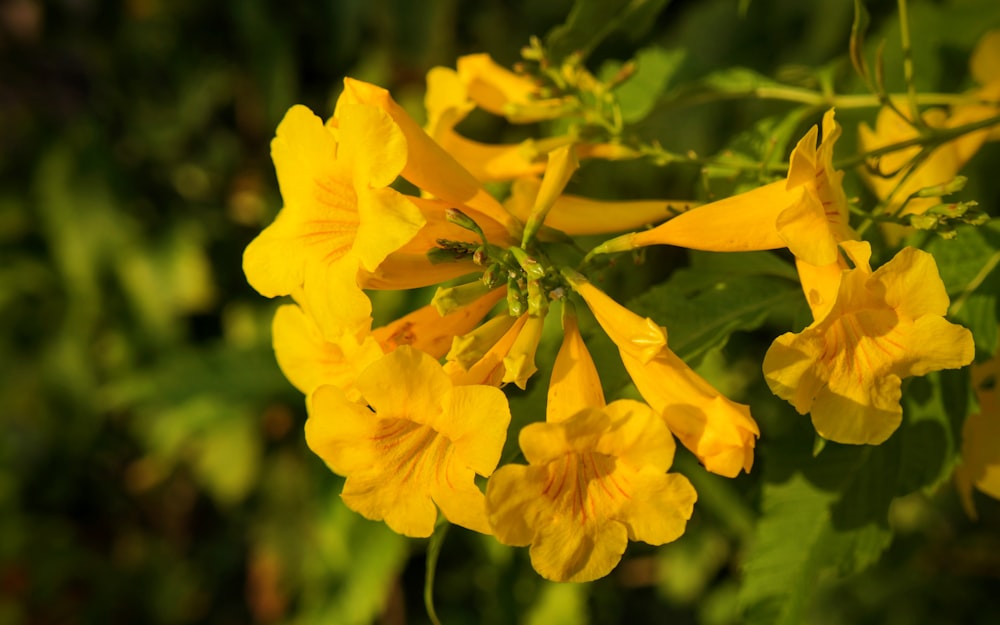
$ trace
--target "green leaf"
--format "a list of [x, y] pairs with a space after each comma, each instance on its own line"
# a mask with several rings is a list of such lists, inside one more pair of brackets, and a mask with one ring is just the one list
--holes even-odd
[[[767, 252], [741, 254], [707, 254], [705, 263], [676, 271], [666, 282], [652, 288], [629, 303], [629, 307], [640, 315], [648, 316], [667, 328], [671, 349], [684, 360], [692, 363], [710, 349], [723, 346], [733, 332], [752, 330], [760, 326], [771, 312], [794, 306], [801, 302], [802, 296], [791, 268]], [[707, 261], [708, 255], [717, 257]]]
[[[615, 89], [620, 106], [623, 120], [628, 123], [634, 123], [647, 117], [660, 96], [666, 89], [671, 79], [680, 67], [685, 57], [685, 50], [667, 50], [657, 47], [650, 47], [639, 51], [635, 57], [635, 69], [632, 75]], [[610, 63], [603, 68], [602, 78], [608, 79], [620, 70], [622, 64]]]
[[793, 440], [762, 441], [761, 455], [769, 460], [762, 465], [765, 482], [762, 492], [762, 509], [754, 540], [746, 559], [740, 601], [746, 612], [746, 623], [776, 625], [809, 622], [806, 613], [818, 582], [830, 575], [842, 576], [859, 571], [875, 563], [891, 541], [892, 533], [888, 526], [888, 508], [897, 487], [899, 471], [900, 441], [895, 438], [880, 446], [850, 446], [828, 443], [817, 458], [810, 454], [809, 431]]
[[963, 226], [956, 228], [957, 236], [954, 240], [946, 240], [939, 237], [932, 239], [926, 248], [935, 258], [943, 282], [952, 302], [949, 312], [952, 320], [969, 328], [973, 335], [979, 358], [996, 354], [998, 335], [998, 303], [1000, 299], [1000, 273], [996, 269], [1000, 255], [1000, 234], [997, 223], [979, 227]]
[[962, 425], [970, 409], [971, 386], [967, 369], [937, 372], [907, 381], [903, 392], [904, 423], [894, 437], [900, 437], [902, 446], [900, 476], [897, 494], [901, 496], [920, 490], [929, 492], [951, 477], [960, 450]]
[[553, 62], [560, 63], [575, 52], [585, 58], [607, 37], [617, 31], [625, 32], [634, 37], [640, 37], [655, 21], [656, 16], [667, 4], [669, 0], [576, 0], [565, 23], [552, 29], [545, 38], [546, 47]]

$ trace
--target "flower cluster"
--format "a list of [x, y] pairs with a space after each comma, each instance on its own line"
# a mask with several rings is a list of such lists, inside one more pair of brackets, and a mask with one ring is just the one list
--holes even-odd
[[[819, 435], [845, 444], [878, 444], [901, 424], [901, 378], [967, 365], [974, 357], [970, 331], [944, 320], [949, 302], [932, 255], [908, 246], [873, 271], [870, 246], [850, 224], [851, 209], [832, 155], [841, 130], [831, 109], [807, 131], [791, 152], [786, 178], [704, 205], [682, 200], [604, 201], [564, 193], [581, 159], [620, 159], [640, 156], [621, 136], [610, 88], [573, 61], [529, 75], [506, 70], [484, 55], [472, 55], [427, 74], [426, 126], [420, 127], [383, 88], [348, 78], [332, 117], [325, 122], [303, 106], [293, 106], [279, 126], [271, 150], [285, 206], [244, 252], [244, 270], [251, 285], [264, 296], [291, 296], [273, 316], [273, 345], [282, 372], [307, 397], [306, 441], [331, 470], [346, 478], [341, 496], [346, 506], [407, 536], [429, 537], [440, 517], [509, 545], [529, 546], [533, 568], [552, 581], [589, 581], [606, 575], [618, 564], [629, 540], [659, 545], [682, 536], [698, 495], [686, 477], [670, 472], [677, 439], [708, 471], [731, 478], [752, 469], [759, 429], [747, 406], [729, 399], [673, 352], [666, 327], [634, 312], [595, 285], [595, 258], [657, 244], [718, 252], [785, 249], [794, 260], [813, 322], [800, 332], [779, 335], [763, 359], [763, 377], [774, 393], [811, 417]], [[613, 342], [640, 400], [605, 400], [599, 370], [578, 327], [577, 309]], [[459, 123], [476, 108], [516, 124], [559, 119], [557, 135], [505, 145], [477, 142], [458, 132]], [[426, 305], [382, 327], [373, 327], [371, 291], [437, 286]], [[515, 433], [507, 397], [548, 378], [547, 410]], [[548, 375], [540, 374], [536, 352], [561, 316], [561, 347]], [[507, 439], [516, 437], [525, 463], [499, 463]], [[576, 236], [619, 234], [583, 255]], [[863, 142], [893, 141], [882, 115], [875, 131], [863, 130]], [[420, 195], [397, 191], [396, 179], [406, 180]], [[996, 76], [982, 76], [984, 90], [994, 89]], [[973, 150], [966, 137], [958, 151]]]

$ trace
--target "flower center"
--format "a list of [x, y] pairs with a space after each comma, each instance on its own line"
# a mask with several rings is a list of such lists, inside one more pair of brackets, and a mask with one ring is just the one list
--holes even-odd
[[407, 419], [390, 418], [379, 420], [375, 433], [370, 438], [379, 458], [387, 479], [402, 484], [432, 480], [440, 481], [447, 480], [446, 462], [451, 450], [451, 443], [428, 425], [419, 424]]
[[843, 316], [831, 326], [825, 336], [825, 347], [821, 360], [827, 368], [830, 378], [851, 379], [861, 384], [891, 370], [894, 365], [902, 359], [905, 349], [896, 314], [890, 310], [865, 310]]
[[299, 238], [303, 245], [311, 247], [322, 247], [325, 252], [323, 260], [329, 262], [335, 261], [345, 255], [352, 247], [356, 237], [360, 221], [357, 195], [349, 180], [330, 175], [313, 178], [313, 188], [314, 212], [310, 212], [313, 218], [304, 220], [302, 233]]
[[555, 515], [574, 517], [583, 525], [596, 520], [613, 518], [624, 503], [631, 498], [630, 482], [620, 470], [616, 471], [616, 459], [612, 456], [594, 452], [580, 454], [568, 453], [561, 458], [549, 462], [547, 466], [548, 476], [542, 495], [550, 500]]

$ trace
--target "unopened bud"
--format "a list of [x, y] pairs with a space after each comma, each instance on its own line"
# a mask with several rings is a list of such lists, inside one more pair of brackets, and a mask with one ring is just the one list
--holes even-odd
[[509, 278], [507, 284], [507, 299], [508, 311], [511, 316], [518, 317], [522, 315], [526, 311], [527, 305], [526, 298], [516, 278]]
[[445, 210], [445, 214], [447, 221], [467, 230], [474, 232], [481, 238], [485, 240], [484, 234], [481, 229], [475, 221], [463, 212], [456, 208], [450, 207]]
[[490, 288], [485, 285], [479, 279], [475, 281], [452, 287], [439, 287], [432, 299], [431, 303], [438, 312], [443, 316], [471, 303], [489, 292]]
[[545, 268], [525, 251], [521, 248], [517, 247], [511, 247], [510, 251], [520, 267], [524, 270], [525, 274], [529, 280], [541, 280], [545, 275]]
[[548, 297], [539, 280], [530, 280], [527, 284], [527, 296], [528, 314], [535, 316], [542, 316], [548, 311]]
[[929, 197], [939, 197], [949, 195], [963, 189], [967, 182], [967, 177], [963, 176], [958, 176], [946, 183], [923, 188], [916, 192], [916, 197], [924, 198]]

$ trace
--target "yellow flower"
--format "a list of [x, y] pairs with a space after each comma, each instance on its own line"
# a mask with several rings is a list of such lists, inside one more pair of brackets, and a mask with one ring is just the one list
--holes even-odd
[[583, 582], [606, 576], [618, 563], [630, 539], [660, 546], [683, 535], [697, 495], [685, 476], [666, 472], [673, 460], [674, 444], [669, 430], [647, 405], [631, 400], [618, 400], [602, 408], [583, 409], [567, 419], [531, 424], [520, 430], [519, 444], [529, 465], [504, 465], [489, 479], [486, 496], [489, 521], [498, 540], [507, 545], [530, 546], [530, 559], [535, 570], [549, 580]]
[[562, 98], [539, 98], [539, 88], [531, 79], [514, 73], [498, 64], [487, 54], [474, 54], [460, 57], [457, 62], [457, 74], [464, 84], [469, 98], [484, 110], [493, 114], [506, 117], [510, 121], [516, 123], [525, 123], [557, 118], [563, 115], [567, 102]]
[[[919, 145], [883, 155], [878, 162], [878, 176], [866, 167], [860, 169], [864, 181], [881, 201], [887, 200], [886, 213], [895, 215], [909, 196], [923, 188], [947, 183], [954, 179], [963, 163], [959, 157], [956, 142], [949, 142], [932, 151], [928, 157], [911, 170], [909, 164], [922, 149]], [[859, 143], [862, 151], [870, 151], [884, 146], [916, 138], [920, 135], [910, 121], [899, 116], [892, 108], [885, 106], [879, 111], [874, 129], [863, 123], [859, 125]], [[940, 202], [938, 198], [912, 198], [898, 215], [920, 214]], [[931, 127], [943, 127], [948, 119], [943, 109], [931, 109], [923, 115], [924, 122]]]
[[522, 176], [541, 173], [545, 168], [544, 154], [533, 148], [534, 142], [530, 140], [520, 144], [506, 145], [492, 145], [471, 140], [456, 132], [455, 127], [477, 106], [468, 96], [466, 86], [457, 72], [449, 68], [435, 67], [428, 72], [425, 101], [428, 117], [426, 132], [450, 154], [460, 161], [475, 178], [482, 182], [510, 180]]
[[486, 386], [455, 386], [432, 357], [404, 345], [366, 368], [355, 383], [367, 405], [351, 401], [342, 390], [332, 385], [318, 387], [308, 398], [307, 444], [333, 471], [347, 477], [341, 496], [346, 505], [371, 520], [384, 520], [395, 532], [414, 537], [427, 537], [433, 532], [439, 510], [451, 522], [479, 532], [489, 533], [483, 494], [474, 483], [475, 474], [490, 476], [499, 461], [510, 417], [506, 399], [501, 390]]
[[400, 173], [404, 178], [432, 196], [454, 205], [467, 207], [491, 218], [512, 231], [518, 230], [517, 223], [465, 168], [430, 137], [393, 99], [386, 90], [362, 81], [345, 78], [345, 90], [338, 102], [337, 111], [343, 104], [360, 103], [374, 107], [388, 114], [398, 126], [407, 143], [408, 157]]
[[402, 345], [408, 345], [430, 355], [435, 359], [439, 359], [447, 354], [455, 337], [464, 335], [474, 329], [506, 292], [506, 288], [498, 288], [489, 292], [466, 305], [457, 308], [451, 312], [442, 316], [433, 305], [426, 305], [386, 325], [372, 331], [373, 336], [387, 353]]
[[[600, 201], [563, 193], [556, 198], [545, 219], [545, 226], [570, 235], [604, 234], [636, 229], [649, 224], [662, 222], [694, 207], [694, 202], [677, 200]], [[523, 222], [527, 219], [536, 200], [541, 184], [539, 178], [527, 177], [515, 180], [505, 205], [510, 212]]]
[[661, 414], [671, 431], [699, 460], [708, 471], [728, 477], [735, 477], [742, 470], [749, 473], [753, 465], [756, 438], [760, 435], [759, 427], [751, 416], [749, 406], [732, 401], [721, 394], [670, 350], [666, 350], [645, 364], [622, 349], [622, 360], [638, 391], [654, 410]]
[[502, 384], [514, 383], [524, 391], [528, 380], [537, 370], [535, 363], [535, 355], [539, 344], [544, 323], [544, 317], [529, 315], [527, 319], [507, 353], [502, 360], [504, 371], [501, 381]]
[[750, 415], [748, 406], [736, 403], [723, 396], [668, 348], [666, 330], [650, 319], [641, 317], [619, 304], [578, 275], [568, 274], [568, 278], [574, 289], [585, 301], [602, 327], [618, 348], [623, 362], [638, 391], [684, 445], [700, 460], [708, 471], [733, 478], [741, 469], [749, 472], [753, 463], [753, 453], [759, 428]]
[[609, 253], [657, 244], [665, 244], [710, 251], [743, 251], [787, 248], [798, 258], [818, 267], [836, 262], [838, 242], [858, 238], [848, 225], [848, 207], [842, 185], [843, 172], [835, 170], [832, 163], [834, 145], [841, 132], [831, 109], [822, 118], [822, 136], [818, 127], [813, 126], [798, 143], [791, 155], [787, 178], [686, 212], [653, 229], [621, 236], [599, 246], [591, 253]]
[[360, 399], [360, 394], [355, 385], [358, 375], [370, 364], [402, 345], [407, 345], [424, 352], [436, 359], [445, 355], [454, 337], [465, 334], [475, 327], [504, 294], [505, 288], [497, 289], [442, 317], [430, 304], [418, 309], [386, 325], [360, 335], [343, 331], [335, 341], [329, 341], [303, 303], [278, 307], [272, 325], [272, 339], [277, 361], [283, 373], [295, 387], [306, 395], [320, 385], [333, 385], [342, 389], [351, 401]]
[[961, 464], [956, 468], [955, 479], [964, 508], [971, 518], [977, 518], [972, 492], [973, 487], [996, 499], [1000, 499], [1000, 428], [1000, 398], [997, 384], [1000, 377], [1000, 357], [995, 357], [988, 362], [972, 366], [972, 382], [979, 404], [979, 412], [968, 417], [963, 426]]
[[870, 267], [870, 244], [860, 241], [846, 241], [840, 244], [855, 267], [842, 272], [837, 297], [828, 313], [798, 334], [786, 333], [775, 340], [765, 357], [762, 370], [773, 393], [790, 402], [800, 414], [810, 413], [818, 434], [836, 442], [855, 444], [877, 444], [886, 440], [901, 423], [901, 378], [947, 368], [957, 368], [970, 363], [975, 353], [970, 331], [944, 320], [949, 301], [932, 255], [907, 247], [874, 273]]
[[547, 409], [546, 420], [550, 422], [564, 421], [586, 408], [603, 408], [606, 404], [598, 372], [579, 330], [575, 313], [571, 303], [564, 300], [563, 309], [563, 340], [552, 369], [547, 398]]
[[[970, 59], [970, 72], [974, 80], [980, 86], [969, 94], [980, 103], [954, 106], [947, 124], [952, 127], [977, 122], [1000, 114], [1000, 30], [993, 30], [984, 34], [980, 39]], [[954, 141], [960, 162], [967, 162], [978, 150], [983, 142], [1000, 140], [1000, 126], [993, 127], [966, 134]]]
[[[390, 254], [372, 271], [360, 271], [359, 284], [368, 289], [406, 290], [436, 284], [473, 273], [481, 272], [481, 268], [473, 264], [471, 256], [456, 259], [452, 262], [432, 263], [426, 253], [438, 247], [438, 240], [460, 241], [475, 244], [480, 242], [477, 235], [447, 220], [445, 211], [454, 205], [444, 201], [410, 197], [411, 202], [420, 210], [425, 222], [411, 240]], [[515, 244], [515, 240], [505, 227], [495, 220], [465, 206], [457, 208], [477, 223], [490, 243], [503, 247]]]
[[349, 399], [355, 401], [361, 397], [355, 385], [358, 374], [370, 364], [382, 357], [384, 352], [378, 341], [370, 335], [358, 336], [351, 332], [344, 332], [334, 341], [327, 340], [312, 317], [297, 304], [289, 304], [277, 308], [272, 324], [272, 340], [278, 365], [285, 376], [299, 391], [307, 395], [318, 386], [329, 384], [341, 388]]
[[[509, 353], [528, 323], [530, 316], [526, 313], [516, 319], [508, 326], [503, 322], [496, 322], [492, 320], [483, 326], [507, 328], [486, 351], [480, 358], [470, 365], [466, 366], [467, 359], [462, 358], [449, 359], [444, 366], [444, 370], [453, 380], [456, 385], [481, 384], [500, 387], [506, 375], [505, 361]], [[483, 344], [477, 344], [473, 349], [477, 351], [482, 348]]]
[[358, 269], [373, 270], [392, 252], [411, 240], [426, 222], [417, 207], [404, 196], [386, 186], [394, 180], [407, 159], [407, 143], [395, 123], [383, 112], [371, 106], [343, 105], [329, 127], [304, 106], [293, 106], [286, 114], [272, 143], [272, 155], [285, 205], [274, 222], [249, 244], [244, 253], [244, 270], [250, 285], [268, 297], [288, 294], [301, 287], [314, 315], [323, 318], [322, 326], [339, 329], [327, 337], [336, 340], [342, 327], [357, 332], [369, 319], [370, 305], [357, 283]]

